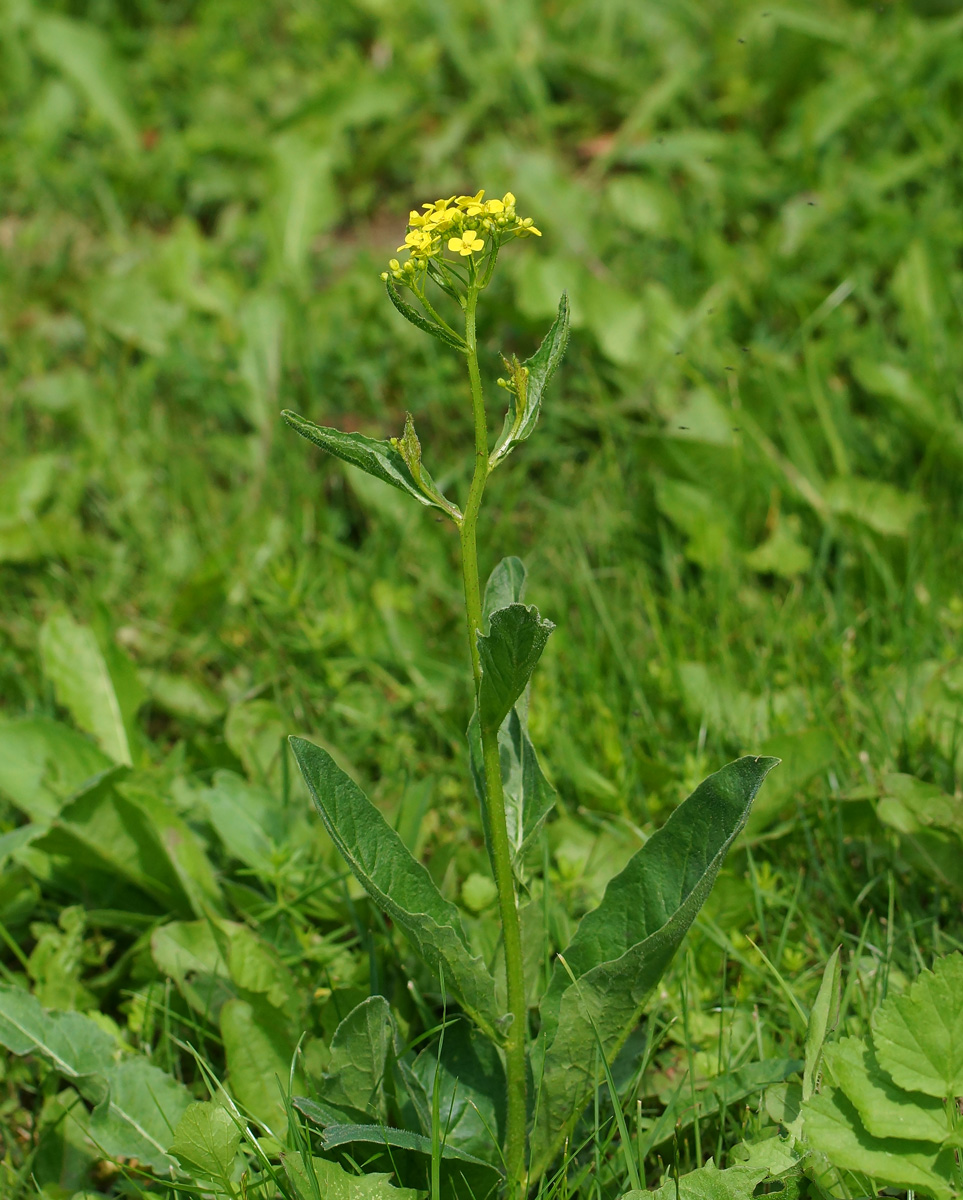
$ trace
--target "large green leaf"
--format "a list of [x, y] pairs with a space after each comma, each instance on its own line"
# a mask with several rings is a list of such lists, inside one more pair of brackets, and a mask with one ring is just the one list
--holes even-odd
[[401, 839], [357, 785], [336, 764], [328, 753], [298, 736], [289, 739], [297, 761], [324, 824], [346, 863], [378, 906], [402, 929], [430, 970], [444, 977], [444, 982], [470, 1016], [490, 1037], [496, 1037], [500, 1017], [493, 979], [482, 959], [472, 954], [456, 907], [443, 898], [425, 868], [413, 858]]
[[873, 1040], [879, 1063], [900, 1087], [940, 1098], [963, 1098], [963, 954], [954, 953], [938, 961], [933, 972], [923, 972], [905, 995], [887, 1001], [878, 1014], [874, 1027]]
[[953, 1185], [955, 1164], [952, 1149], [940, 1150], [937, 1145], [903, 1138], [877, 1138], [868, 1133], [861, 1122], [857, 1110], [841, 1091], [828, 1087], [810, 1099], [803, 1107], [805, 1137], [810, 1146], [826, 1155], [835, 1166], [870, 1176], [880, 1185], [894, 1185], [918, 1189], [940, 1200], [950, 1200], [956, 1193]]
[[490, 614], [489, 634], [480, 634], [477, 639], [482, 671], [482, 679], [479, 700], [479, 718], [483, 730], [497, 730], [525, 689], [550, 635], [555, 627], [551, 621], [543, 620], [534, 606], [513, 603]]
[[[341, 1146], [355, 1144], [366, 1144], [412, 1151], [430, 1156], [432, 1152], [432, 1142], [428, 1136], [405, 1130], [376, 1125], [345, 1124], [341, 1125], [327, 1125], [321, 1136], [323, 1149], [334, 1149]], [[442, 1159], [455, 1160], [491, 1169], [491, 1164], [453, 1145], [445, 1143], [442, 1147]], [[312, 1107], [308, 1102], [298, 1101], [296, 1108], [310, 1118], [312, 1114]]]
[[89, 1119], [74, 1113], [96, 1145], [108, 1156], [135, 1158], [157, 1170], [165, 1170], [172, 1165], [166, 1151], [172, 1132], [190, 1102], [190, 1095], [182, 1085], [140, 1056], [121, 1057], [118, 1043], [92, 1019], [76, 1012], [46, 1012], [35, 998], [21, 989], [0, 985], [0, 1044], [16, 1055], [38, 1055], [64, 1078], [73, 1082], [86, 1100], [97, 1106]]
[[346, 433], [336, 429], [321, 427], [288, 409], [281, 414], [286, 423], [308, 440], [345, 462], [401, 490], [425, 506], [435, 508], [451, 516], [461, 517], [458, 509], [444, 498], [425, 469], [420, 467], [421, 488], [407, 460], [400, 441], [384, 441], [373, 439], [359, 433]]
[[778, 759], [749, 756], [729, 764], [700, 784], [609, 884], [601, 904], [584, 917], [563, 957], [568, 969], [557, 963], [540, 1007], [542, 1023], [532, 1054], [537, 1103], [532, 1140], [532, 1173], [536, 1180], [557, 1154], [596, 1085], [594, 1057], [584, 1051], [599, 1039], [610, 1062], [640, 1018], [642, 1007], [662, 975], [709, 892], [728, 849], [746, 821], [754, 795]]
[[132, 663], [110, 642], [100, 643], [91, 629], [78, 623], [68, 613], [56, 613], [48, 618], [40, 631], [40, 649], [45, 674], [53, 685], [59, 703], [69, 711], [79, 726], [94, 736], [103, 750], [117, 763], [131, 764], [135, 715], [145, 695]]
[[567, 292], [563, 292], [559, 302], [557, 315], [547, 335], [534, 355], [519, 367], [515, 359], [512, 372], [516, 389], [510, 393], [509, 406], [502, 432], [490, 459], [493, 466], [506, 457], [512, 449], [530, 436], [537, 422], [544, 390], [561, 361], [568, 344], [570, 329], [570, 310]]

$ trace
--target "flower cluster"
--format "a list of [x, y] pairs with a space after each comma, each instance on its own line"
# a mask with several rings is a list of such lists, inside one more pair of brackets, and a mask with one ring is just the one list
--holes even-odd
[[398, 280], [426, 268], [429, 260], [443, 257], [446, 251], [461, 258], [478, 255], [494, 242], [496, 249], [504, 237], [542, 236], [531, 219], [517, 216], [514, 194], [508, 192], [500, 199], [484, 200], [484, 190], [473, 196], [455, 196], [422, 205], [423, 212], [411, 210], [404, 243], [397, 251], [408, 251], [410, 257], [403, 265], [395, 258], [389, 262], [390, 274]]

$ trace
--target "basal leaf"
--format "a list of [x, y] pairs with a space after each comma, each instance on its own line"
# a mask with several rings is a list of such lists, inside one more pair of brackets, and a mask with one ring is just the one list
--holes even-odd
[[181, 1084], [140, 1056], [128, 1056], [118, 1060], [119, 1048], [115, 1039], [90, 1018], [76, 1012], [45, 1011], [34, 997], [23, 990], [0, 984], [0, 1044], [16, 1055], [33, 1054], [43, 1059], [64, 1078], [73, 1082], [87, 1101], [97, 1106], [89, 1120], [74, 1112], [94, 1142], [109, 1156], [135, 1158], [159, 1171], [172, 1165], [166, 1151], [173, 1130], [190, 1101], [189, 1093]]
[[453, 348], [463, 353], [467, 353], [467, 345], [464, 340], [438, 324], [409, 304], [403, 299], [399, 290], [390, 275], [386, 281], [386, 290], [389, 298], [394, 306], [405, 319], [423, 331], [428, 333]]
[[899, 1138], [939, 1143], [944, 1141], [950, 1132], [943, 1102], [935, 1097], [905, 1091], [894, 1084], [889, 1075], [880, 1068], [870, 1043], [854, 1037], [846, 1037], [826, 1047], [824, 1055], [825, 1066], [833, 1080], [856, 1109], [863, 1125], [872, 1136], [880, 1138]]
[[241, 1108], [278, 1139], [283, 1141], [287, 1130], [287, 1115], [283, 1097], [287, 1093], [291, 1066], [296, 1046], [296, 1038], [283, 1021], [279, 1021], [277, 1009], [254, 997], [250, 1002], [234, 998], [222, 1005], [219, 1021], [231, 1091]]
[[[375, 1125], [329, 1125], [323, 1131], [321, 1140], [324, 1149], [333, 1149], [340, 1146], [360, 1143], [409, 1150], [430, 1156], [432, 1151], [431, 1139], [424, 1135], [404, 1130]], [[491, 1164], [453, 1145], [442, 1144], [442, 1159], [456, 1160], [491, 1169]], [[299, 1110], [303, 1111], [302, 1106], [298, 1105]]]
[[963, 1097], [963, 954], [955, 953], [937, 961], [933, 972], [925, 971], [904, 995], [887, 999], [881, 1008], [874, 1024], [873, 1040], [878, 1061], [900, 1087], [941, 1098]]
[[393, 1038], [393, 1021], [388, 1003], [383, 996], [377, 995], [368, 998], [354, 1008], [338, 1025], [330, 1045], [331, 1059], [319, 1090], [323, 1101], [344, 1108], [354, 1109], [376, 1119], [385, 1117], [384, 1090], [385, 1073]]
[[402, 453], [400, 446], [388, 441], [379, 441], [358, 433], [348, 433], [338, 430], [319, 426], [288, 409], [281, 414], [286, 423], [308, 440], [345, 462], [403, 491], [425, 506], [435, 508], [451, 516], [461, 517], [458, 509], [444, 498], [425, 469], [421, 468], [422, 481], [429, 495], [419, 487]]
[[525, 689], [550, 635], [555, 627], [553, 623], [541, 618], [536, 608], [515, 603], [491, 613], [489, 634], [477, 636], [482, 672], [479, 711], [480, 722], [483, 729], [497, 730]]
[[754, 1195], [755, 1188], [771, 1174], [765, 1167], [752, 1167], [736, 1164], [722, 1171], [710, 1160], [707, 1164], [668, 1182], [655, 1191], [639, 1191], [630, 1193], [621, 1200], [744, 1200]]
[[175, 1129], [190, 1102], [190, 1095], [184, 1086], [140, 1055], [123, 1059], [106, 1074], [109, 1096], [94, 1109], [87, 1127], [89, 1136], [106, 1155], [113, 1158], [133, 1158], [159, 1172], [167, 1171], [172, 1164], [166, 1150]]
[[69, 711], [78, 725], [93, 736], [113, 761], [129, 765], [132, 761], [132, 735], [136, 712], [145, 695], [132, 664], [113, 645], [101, 646], [94, 632], [64, 612], [51, 615], [43, 625], [40, 635], [40, 649], [45, 674], [53, 685], [59, 703]]
[[593, 1057], [584, 1052], [599, 1037], [610, 1062], [638, 1021], [644, 1003], [656, 985], [709, 892], [728, 849], [746, 821], [753, 797], [777, 759], [748, 756], [727, 765], [702, 783], [608, 885], [601, 905], [584, 917], [563, 957], [578, 983], [577, 988], [562, 964], [557, 964], [540, 1007], [542, 1023], [532, 1054], [537, 1103], [533, 1134], [532, 1173], [537, 1179], [559, 1150], [596, 1085]]
[[307, 1162], [302, 1154], [289, 1152], [282, 1156], [285, 1172], [290, 1182], [296, 1189], [300, 1200], [331, 1200], [418, 1200], [421, 1194], [413, 1189], [395, 1186], [390, 1182], [391, 1176], [385, 1173], [357, 1174], [350, 1173], [337, 1163], [316, 1157]]
[[302, 738], [292, 737], [289, 741], [322, 820], [346, 863], [378, 906], [403, 930], [431, 972], [441, 976], [467, 1013], [493, 1039], [501, 1013], [496, 1004], [494, 981], [482, 959], [471, 954], [457, 908], [443, 898], [425, 868], [413, 858], [401, 839], [357, 785], [335, 763], [328, 753]]
[[230, 1181], [242, 1134], [238, 1122], [222, 1105], [212, 1102], [191, 1103], [177, 1124], [169, 1150], [184, 1170], [196, 1176], [217, 1181]]
[[901, 1138], [876, 1138], [866, 1131], [855, 1108], [841, 1091], [828, 1086], [803, 1105], [805, 1137], [810, 1146], [826, 1155], [835, 1166], [868, 1175], [879, 1185], [893, 1185], [919, 1189], [939, 1200], [950, 1200], [955, 1194], [953, 1182], [955, 1164], [952, 1150], [941, 1150], [935, 1145]]
[[509, 408], [498, 443], [491, 456], [492, 465], [496, 465], [510, 453], [512, 449], [530, 436], [537, 422], [544, 390], [563, 357], [568, 343], [570, 330], [570, 310], [567, 292], [563, 292], [559, 303], [557, 315], [547, 335], [534, 355], [522, 365], [513, 360], [516, 369], [512, 371], [516, 390], [510, 393]]
[[90, 780], [113, 766], [113, 761], [89, 739], [64, 723], [39, 716], [0, 721], [0, 791], [33, 821], [42, 822], [54, 817], [68, 797]]

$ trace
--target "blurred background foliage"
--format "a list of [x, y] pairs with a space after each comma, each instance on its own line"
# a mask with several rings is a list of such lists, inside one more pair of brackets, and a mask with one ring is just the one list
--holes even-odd
[[[430, 471], [454, 497], [465, 496], [471, 461], [467, 390], [459, 362], [406, 325], [386, 301], [379, 275], [421, 201], [484, 186], [493, 195], [512, 190], [546, 235], [509, 248], [488, 296], [481, 327], [491, 376], [500, 350], [529, 353], [547, 327], [563, 287], [573, 298], [574, 337], [540, 429], [495, 480], [482, 541], [485, 568], [515, 552], [530, 568], [529, 598], [560, 625], [533, 686], [532, 733], [555, 780], [564, 814], [551, 828], [552, 865], [577, 911], [689, 786], [728, 757], [779, 753], [746, 844], [713, 903], [721, 926], [754, 924], [771, 956], [793, 954], [792, 969], [809, 986], [841, 934], [858, 940], [867, 913], [887, 910], [895, 878], [908, 964], [918, 940], [946, 946], [939, 913], [959, 910], [963, 457], [963, 16], [954, 2], [776, 4], [732, 0], [5, 0], [0, 10], [0, 918], [29, 951], [65, 904], [98, 910], [107, 976], [78, 960], [76, 1004], [87, 1008], [144, 983], [148, 969], [136, 919], [197, 913], [216, 895], [221, 910], [276, 922], [331, 857], [279, 747], [293, 729], [323, 741], [397, 819], [452, 895], [483, 860], [462, 743], [469, 699], [455, 564], [458, 541], [426, 512], [310, 451], [279, 423], [280, 408], [381, 437], [400, 433], [406, 407], [416, 413]], [[165, 822], [193, 832], [201, 866], [152, 867], [146, 841], [131, 848], [120, 883], [90, 847], [97, 841], [63, 833], [63, 802], [93, 772], [116, 762], [141, 789], [135, 804], [153, 838]], [[774, 899], [794, 935], [769, 944], [762, 896]], [[291, 956], [307, 954], [308, 936], [288, 911]], [[345, 967], [345, 985], [367, 993], [366, 967]], [[339, 920], [340, 906], [315, 897], [313, 919]], [[235, 813], [270, 832], [247, 844]]]

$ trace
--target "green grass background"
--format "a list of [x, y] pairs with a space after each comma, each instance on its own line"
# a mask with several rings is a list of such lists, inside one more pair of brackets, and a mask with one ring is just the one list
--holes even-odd
[[[398, 495], [319, 456], [278, 421], [284, 406], [323, 424], [388, 437], [414, 412], [430, 470], [452, 497], [465, 498], [471, 464], [468, 388], [453, 355], [406, 325], [386, 300], [378, 275], [402, 238], [408, 208], [459, 191], [512, 192], [545, 234], [506, 249], [479, 323], [491, 378], [501, 350], [530, 354], [568, 288], [575, 332], [536, 434], [493, 479], [480, 535], [483, 571], [513, 553], [530, 567], [528, 599], [559, 624], [532, 687], [531, 734], [562, 797], [548, 862], [561, 895], [554, 941], [697, 780], [743, 752], [777, 753], [784, 759], [656, 1007], [670, 1027], [646, 1082], [620, 1077], [656, 1115], [687, 1068], [702, 1081], [736, 1063], [798, 1054], [803, 1030], [787, 993], [810, 1004], [832, 946], [846, 946], [850, 1020], [859, 1027], [880, 996], [961, 940], [960, 912], [963, 571], [963, 259], [963, 18], [954, 3], [752, 4], [729, 0], [346, 0], [342, 3], [120, 0], [55, 5], [6, 0], [0, 22], [0, 705], [5, 723], [0, 838], [17, 828], [15, 717], [51, 716], [85, 727], [82, 703], [64, 706], [40, 651], [40, 629], [67, 611], [118, 658], [130, 686], [136, 778], [195, 828], [219, 876], [224, 913], [263, 932], [295, 972], [308, 1026], [329, 1037], [339, 1012], [373, 989], [404, 997], [406, 957], [349, 894], [280, 747], [291, 730], [326, 744], [395, 820], [452, 898], [485, 863], [462, 737], [471, 701], [453, 531]], [[177, 909], [129, 882], [105, 894], [97, 862], [58, 872], [23, 854], [3, 860], [0, 962], [52, 1005], [106, 1012], [165, 1065], [191, 1074], [171, 1040], [191, 1014], [172, 990], [152, 1021], [163, 976], [148, 950], [149, 931]], [[267, 787], [278, 812], [271, 853], [253, 869], [225, 841], [206, 798], [219, 770]], [[5, 1165], [14, 1179], [48, 1096], [33, 1066], [0, 1065]], [[679, 1143], [682, 1167], [728, 1150], [766, 1117], [755, 1097]], [[898, 797], [946, 793], [948, 833], [920, 829]], [[622, 1166], [602, 1142], [585, 1195], [618, 1195]], [[695, 1058], [672, 1021], [686, 1011]], [[218, 1036], [193, 1030], [217, 1065]], [[75, 1186], [46, 1179], [51, 1199]]]

